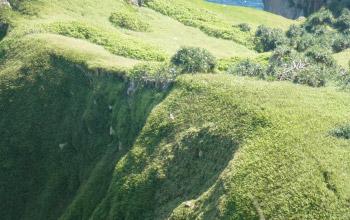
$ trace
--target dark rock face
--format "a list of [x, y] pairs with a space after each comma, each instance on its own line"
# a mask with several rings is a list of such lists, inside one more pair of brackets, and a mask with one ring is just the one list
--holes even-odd
[[307, 16], [323, 7], [331, 2], [331, 0], [263, 0], [265, 10], [274, 13], [281, 15], [285, 17], [295, 19], [302, 16]]

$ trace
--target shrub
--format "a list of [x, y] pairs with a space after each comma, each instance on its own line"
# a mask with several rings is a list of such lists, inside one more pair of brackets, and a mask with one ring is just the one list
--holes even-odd
[[273, 50], [279, 46], [287, 43], [287, 39], [284, 33], [281, 29], [273, 29], [262, 25], [258, 27], [255, 36], [256, 50], [262, 52], [266, 52], [272, 50]]
[[305, 32], [305, 31], [302, 27], [298, 25], [292, 24], [289, 28], [286, 34], [288, 38], [294, 38], [301, 37]]
[[141, 20], [138, 16], [136, 11], [132, 9], [124, 9], [126, 10], [122, 10], [112, 13], [109, 19], [112, 24], [119, 27], [135, 31], [146, 31], [149, 29], [149, 25]]
[[238, 27], [242, 32], [250, 32], [251, 30], [251, 28], [249, 24], [245, 23], [240, 23], [242, 24], [234, 25], [234, 27]]
[[310, 58], [314, 61], [325, 65], [329, 67], [334, 67], [336, 64], [336, 62], [332, 55], [330, 51], [327, 50], [320, 46], [315, 46], [311, 48], [306, 52], [306, 56]]
[[334, 19], [333, 15], [331, 11], [327, 9], [321, 9], [320, 11], [315, 13], [310, 16], [309, 17], [305, 23], [305, 27], [307, 31], [314, 33], [319, 32], [317, 33], [322, 33], [321, 30], [323, 31], [325, 26], [329, 26], [333, 25], [334, 21]]
[[344, 69], [340, 69], [338, 72], [337, 77], [338, 87], [339, 85], [342, 89], [346, 90], [349, 90], [350, 88], [350, 72]]
[[306, 33], [308, 34], [304, 34], [301, 38], [300, 37], [296, 43], [296, 47], [297, 51], [302, 52], [303, 52], [310, 48], [314, 46], [321, 45], [322, 45], [323, 48], [327, 49], [331, 49], [332, 47], [332, 42], [334, 37], [335, 36], [331, 34], [317, 35]]
[[276, 79], [281, 81], [285, 81], [285, 80], [289, 81], [293, 81], [295, 75], [300, 71], [301, 71], [306, 68], [309, 64], [305, 58], [299, 54], [295, 55], [293, 55], [293, 57], [284, 58], [286, 61], [279, 64], [275, 63], [271, 63], [268, 70], [269, 74], [275, 76]]
[[275, 76], [276, 80], [284, 80], [291, 81], [298, 84], [303, 84], [311, 86], [316, 87], [324, 86], [326, 82], [326, 76], [331, 72], [330, 69], [335, 69], [334, 66], [328, 66], [323, 63], [332, 63], [332, 59], [328, 55], [330, 54], [318, 50], [318, 48], [309, 51], [309, 56], [305, 56], [308, 54], [299, 53], [293, 49], [285, 46], [281, 46], [275, 50], [273, 54], [270, 59], [270, 64], [266, 74], [271, 76]]
[[200, 48], [190, 47], [183, 47], [172, 57], [171, 61], [174, 65], [178, 67], [184, 72], [192, 73], [203, 72], [207, 73], [208, 72], [213, 72], [215, 68], [216, 64], [216, 59], [208, 50]]
[[332, 45], [334, 52], [340, 52], [349, 48], [350, 48], [350, 36], [348, 35], [343, 34], [340, 34], [336, 35]]
[[314, 87], [320, 87], [325, 86], [326, 82], [326, 70], [324, 67], [317, 65], [311, 65], [306, 68], [296, 72], [295, 73], [293, 76], [293, 82], [298, 84], [302, 84]]
[[259, 64], [250, 60], [251, 59], [246, 59], [242, 61], [235, 65], [230, 67], [227, 72], [230, 74], [241, 76], [258, 77], [258, 78], [265, 79], [265, 71], [263, 67]]
[[275, 65], [281, 65], [284, 63], [289, 62], [290, 58], [297, 52], [294, 49], [287, 46], [280, 46], [274, 50], [273, 53], [270, 58], [269, 62]]
[[350, 139], [350, 124], [345, 124], [347, 125], [343, 125], [336, 128], [332, 130], [331, 130], [330, 134], [338, 138], [349, 139]]

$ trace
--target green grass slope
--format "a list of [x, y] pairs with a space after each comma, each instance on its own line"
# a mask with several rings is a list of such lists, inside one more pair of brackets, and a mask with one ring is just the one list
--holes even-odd
[[[143, 60], [153, 60], [160, 61], [172, 55], [180, 46], [203, 46], [219, 57], [246, 56], [253, 56], [257, 54], [243, 45], [252, 45], [252, 32], [248, 33], [243, 32], [232, 26], [245, 22], [253, 27], [253, 31], [258, 24], [263, 24], [285, 28], [290, 25], [292, 21], [272, 14], [251, 9], [236, 7], [222, 8], [214, 5], [197, 1], [186, 1], [186, 7], [180, 7], [169, 17], [145, 8], [134, 7], [121, 0], [106, 0], [96, 3], [96, 0], [89, 0], [82, 3], [78, 1], [49, 1], [37, 0], [25, 5], [19, 11], [22, 15], [15, 14], [11, 16], [13, 26], [17, 27], [15, 31], [10, 32], [10, 35], [25, 35], [35, 33], [45, 33], [58, 34], [70, 37], [79, 38], [104, 47], [113, 54]], [[149, 31], [134, 31], [116, 26], [110, 21], [110, 16], [115, 12], [123, 13], [132, 9], [135, 13], [127, 13], [128, 16], [142, 18], [149, 27]], [[189, 7], [195, 9], [190, 18], [194, 23], [201, 16], [203, 9], [213, 16], [213, 20], [209, 20], [202, 25], [209, 28], [220, 27], [212, 33], [207, 31], [199, 26], [186, 23], [183, 24], [172, 18], [183, 15]], [[164, 1], [173, 8], [177, 8], [177, 4], [182, 5], [183, 1]], [[152, 5], [153, 0], [147, 4]]]
[[[123, 219], [127, 220], [150, 219], [350, 219], [350, 141], [334, 137], [329, 132], [340, 125], [349, 123], [350, 94], [339, 91], [331, 86], [317, 89], [284, 82], [270, 82], [254, 80], [222, 74], [181, 75], [172, 84], [161, 86], [149, 81], [135, 81], [132, 74], [134, 65], [150, 61], [147, 65], [154, 65], [169, 58], [182, 45], [205, 47], [220, 58], [258, 56], [241, 37], [246, 35], [236, 31], [228, 32], [230, 37], [226, 38], [222, 35], [231, 24], [248, 23], [255, 28], [259, 23], [286, 28], [292, 21], [267, 13], [245, 8], [220, 6], [197, 0], [168, 2], [184, 5], [175, 9], [175, 13], [168, 14], [153, 5], [164, 6], [162, 0], [148, 1], [148, 8], [133, 8], [122, 0], [84, 1], [73, 0], [53, 1], [38, 0], [34, 1], [13, 1], [14, 11], [1, 11], [0, 19], [9, 23], [11, 30], [0, 43], [0, 219]], [[131, 30], [111, 22], [110, 16], [117, 11], [128, 14], [127, 21], [135, 21], [141, 17], [148, 28]], [[192, 25], [184, 21], [181, 9], [191, 7], [194, 13], [205, 9], [216, 18]], [[194, 14], [193, 19], [201, 18]]]
[[340, 124], [348, 122], [349, 94], [337, 92], [330, 88], [320, 90], [283, 83], [270, 83], [220, 75], [201, 75], [196, 77], [186, 76], [179, 79], [175, 87], [165, 101], [154, 109], [131, 151], [117, 164], [108, 194], [94, 214], [92, 219], [258, 219], [261, 214], [267, 219], [348, 219], [350, 190], [348, 183], [350, 179], [349, 171], [349, 142], [335, 138], [329, 135], [330, 130]]
[[338, 63], [340, 65], [345, 68], [348, 68], [349, 67], [350, 57], [350, 50], [345, 50], [345, 51], [338, 53], [337, 53], [333, 55], [336, 60]]

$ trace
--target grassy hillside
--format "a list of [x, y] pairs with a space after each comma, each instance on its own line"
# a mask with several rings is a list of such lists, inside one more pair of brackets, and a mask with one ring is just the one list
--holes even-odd
[[334, 54], [334, 58], [336, 59], [339, 64], [345, 68], [348, 68], [349, 67], [350, 57], [350, 50], [349, 49], [342, 52]]
[[[181, 1], [150, 0], [143, 8], [132, 6], [121, 0], [67, 0], [55, 1], [37, 0], [32, 1], [11, 1], [14, 10], [0, 9], [0, 21], [10, 25], [10, 31], [0, 44], [0, 219], [126, 219], [346, 219], [350, 219], [350, 142], [345, 138], [332, 136], [333, 131], [349, 124], [350, 94], [332, 86], [318, 88], [296, 85], [289, 82], [270, 82], [221, 73], [205, 74], [184, 74], [168, 81], [163, 78], [169, 75], [163, 67], [181, 46], [204, 47], [221, 60], [219, 64], [225, 66], [229, 62], [248, 57], [264, 63], [270, 54], [259, 54], [252, 49], [252, 35], [259, 24], [286, 29], [294, 22], [265, 12], [246, 8], [221, 6], [197, 0]], [[248, 23], [253, 28], [249, 32], [241, 31], [237, 24]], [[209, 15], [203, 17], [203, 10]]]

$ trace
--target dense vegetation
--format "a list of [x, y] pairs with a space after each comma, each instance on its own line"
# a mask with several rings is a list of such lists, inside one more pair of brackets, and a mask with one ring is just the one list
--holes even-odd
[[13, 9], [0, 8], [0, 24], [4, 26], [0, 46], [0, 219], [123, 219], [127, 220], [148, 219], [350, 219], [350, 148], [349, 135], [350, 79], [347, 46], [339, 43], [346, 39], [349, 31], [347, 10], [323, 10], [298, 23], [269, 13], [238, 7], [224, 7], [198, 0], [151, 0], [143, 2], [144, 7], [136, 7], [123, 0], [98, 0], [22, 1], [10, 1]]
[[226, 68], [228, 73], [244, 76], [253, 76], [261, 79], [278, 80], [288, 80], [300, 84], [304, 84], [315, 87], [325, 86], [327, 82], [332, 82], [336, 81], [346, 87], [348, 83], [347, 79], [350, 74], [346, 68], [339, 66], [332, 55], [346, 50], [350, 46], [347, 42], [349, 41], [350, 25], [348, 25], [348, 19], [350, 22], [350, 11], [346, 8], [337, 13], [333, 12], [328, 9], [323, 9], [307, 18], [302, 24], [298, 25], [293, 24], [285, 33], [280, 29], [272, 28], [262, 25], [257, 28], [255, 35], [255, 45], [256, 50], [262, 52], [273, 51], [268, 64], [262, 65], [251, 60], [244, 60], [239, 62], [235, 62]]

